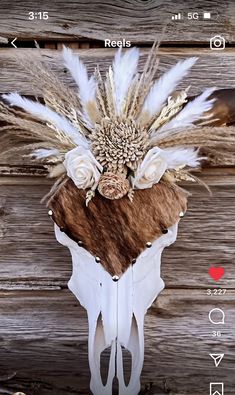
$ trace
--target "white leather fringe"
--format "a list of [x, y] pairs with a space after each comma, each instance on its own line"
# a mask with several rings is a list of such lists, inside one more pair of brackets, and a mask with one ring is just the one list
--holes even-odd
[[[88, 342], [89, 358], [89, 363], [91, 374], [90, 389], [94, 395], [112, 395], [112, 386], [114, 377], [117, 377], [119, 385], [119, 395], [137, 395], [140, 390], [140, 377], [144, 359], [144, 317], [147, 310], [164, 287], [164, 283], [160, 276], [161, 256], [163, 249], [173, 243], [176, 239], [178, 223], [169, 229], [167, 234], [163, 235], [152, 243], [152, 247], [143, 251], [137, 259], [135, 264], [130, 266], [117, 282], [113, 281], [112, 277], [91, 254], [72, 240], [55, 225], [55, 233], [58, 241], [69, 248], [72, 256], [73, 272], [68, 284], [69, 288], [74, 294], [82, 306], [87, 310], [89, 327], [89, 338]], [[103, 350], [111, 346], [108, 375], [106, 383], [102, 382], [100, 371], [100, 357]], [[123, 367], [122, 346], [131, 352], [132, 360], [131, 373], [128, 385], [125, 384]]]

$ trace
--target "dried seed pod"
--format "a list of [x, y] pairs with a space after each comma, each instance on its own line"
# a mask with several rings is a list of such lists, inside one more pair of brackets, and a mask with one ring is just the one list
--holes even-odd
[[130, 185], [128, 180], [121, 175], [119, 174], [115, 174], [111, 172], [105, 172], [100, 178], [98, 186], [98, 190], [101, 195], [108, 199], [114, 200], [115, 199], [119, 199], [126, 195], [130, 189]]
[[137, 168], [139, 162], [146, 153], [148, 145], [148, 135], [145, 129], [136, 124], [134, 120], [127, 120], [125, 122], [103, 119], [100, 125], [97, 125], [96, 130], [92, 132], [90, 138], [92, 142], [92, 151], [101, 165], [107, 167], [109, 172], [119, 173], [123, 173], [123, 170], [126, 166], [133, 170]]

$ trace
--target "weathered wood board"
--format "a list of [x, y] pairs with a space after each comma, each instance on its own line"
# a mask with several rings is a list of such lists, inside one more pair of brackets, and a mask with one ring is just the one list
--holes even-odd
[[[208, 49], [196, 48], [177, 48], [169, 47], [163, 48], [159, 51], [160, 62], [156, 77], [160, 75], [167, 70], [178, 61], [190, 57], [198, 57], [198, 61], [190, 71], [189, 75], [185, 78], [179, 86], [179, 89], [188, 87], [190, 84], [190, 89], [189, 93], [193, 95], [199, 93], [204, 89], [208, 87], [225, 88], [230, 88], [235, 86], [235, 72], [233, 67], [235, 60], [235, 49], [233, 48], [221, 52]], [[42, 87], [38, 86], [38, 90], [33, 89], [32, 83], [30, 83], [30, 76], [26, 69], [21, 66], [17, 54], [21, 56], [36, 58], [39, 54], [37, 49], [8, 49], [0, 48], [0, 65], [1, 69], [0, 78], [0, 89], [2, 94], [11, 91], [17, 91], [22, 94], [26, 95], [30, 95], [34, 94], [40, 96]], [[78, 53], [86, 65], [89, 73], [93, 72], [98, 63], [102, 75], [104, 75], [112, 61], [115, 53], [115, 49], [101, 48], [92, 48], [90, 49], [76, 50], [75, 53]], [[77, 87], [69, 73], [64, 69], [60, 51], [47, 49], [42, 49], [41, 53], [43, 57], [60, 79], [70, 86]], [[142, 47], [139, 65], [139, 70], [141, 73], [150, 49]]]
[[[228, 394], [234, 393], [230, 390], [233, 368], [233, 350], [234, 338], [233, 329], [234, 313], [233, 309], [235, 298], [234, 290], [230, 290], [221, 299], [217, 297], [207, 297], [204, 290], [179, 290], [172, 289], [164, 291], [150, 309], [145, 321], [146, 333], [146, 350], [144, 367], [142, 377], [143, 387], [148, 383], [153, 381], [160, 394], [164, 393], [189, 395], [206, 393], [211, 379], [219, 378], [227, 382]], [[0, 367], [5, 374], [12, 375], [16, 372], [14, 378], [4, 384], [6, 388], [12, 388], [15, 380], [18, 384], [18, 388], [31, 395], [31, 391], [26, 380], [25, 373], [30, 376], [42, 395], [55, 393], [61, 394], [86, 393], [89, 382], [88, 364], [86, 359], [87, 345], [87, 327], [85, 310], [80, 307], [75, 299], [66, 289], [62, 291], [25, 291], [1, 292], [0, 296], [2, 317], [0, 323], [0, 334], [2, 347], [0, 353]], [[226, 328], [221, 328], [222, 334], [221, 339], [215, 340], [212, 336], [213, 326], [208, 319], [208, 313], [212, 306], [223, 308], [226, 312]], [[226, 355], [219, 371], [215, 371], [209, 353], [223, 351]], [[63, 314], [60, 313], [63, 305]], [[8, 367], [7, 371], [4, 366]]]
[[[231, 0], [226, 0], [222, 2], [218, 0], [206, 0], [188, 1], [180, 0], [176, 2], [171, 0], [162, 1], [158, 0], [116, 0], [116, 2], [92, 0], [88, 3], [86, 0], [72, 1], [53, 0], [49, 2], [43, 1], [39, 4], [30, 0], [18, 0], [10, 3], [6, 0], [1, 0], [0, 29], [0, 36], [28, 40], [40, 39], [45, 41], [55, 40], [59, 41], [83, 39], [106, 40], [104, 39], [119, 40], [125, 38], [133, 43], [149, 43], [162, 36], [162, 31], [165, 26], [166, 31], [163, 37], [164, 42], [190, 43], [195, 42], [201, 44], [209, 41], [210, 37], [216, 34], [222, 34], [230, 42], [234, 42], [235, 17], [235, 3]], [[29, 11], [47, 11], [49, 15], [48, 20], [28, 20]], [[184, 21], [172, 22], [172, 16], [175, 12], [184, 14]], [[202, 15], [204, 10], [212, 13], [213, 17], [204, 24]], [[198, 12], [199, 18], [195, 20], [188, 19], [188, 12]]]

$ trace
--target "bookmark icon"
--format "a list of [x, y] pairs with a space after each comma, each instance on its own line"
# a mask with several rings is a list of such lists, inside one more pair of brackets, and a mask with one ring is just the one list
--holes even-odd
[[218, 367], [224, 356], [224, 354], [209, 354], [214, 361], [216, 367]]
[[213, 382], [213, 384], [211, 381], [210, 386], [210, 395], [224, 395], [224, 383]]

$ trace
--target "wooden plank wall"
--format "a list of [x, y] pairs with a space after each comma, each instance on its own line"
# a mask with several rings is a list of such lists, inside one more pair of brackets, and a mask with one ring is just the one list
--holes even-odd
[[[69, 252], [55, 241], [52, 224], [40, 200], [50, 187], [50, 181], [45, 178], [46, 169], [14, 154], [10, 161], [0, 162], [0, 394], [10, 394], [21, 390], [27, 395], [58, 395], [89, 394], [89, 374], [87, 355], [87, 328], [86, 313], [66, 288], [71, 272]], [[209, 393], [209, 381], [225, 381], [226, 395], [234, 393], [234, 328], [235, 274], [234, 257], [235, 211], [234, 207], [235, 189], [235, 169], [229, 166], [225, 168], [208, 168], [203, 170], [202, 176], [213, 192], [212, 197], [201, 187], [194, 185], [187, 186], [191, 193], [187, 216], [181, 221], [177, 242], [163, 253], [162, 276], [166, 284], [166, 288], [152, 306], [146, 317], [146, 341], [145, 362], [142, 377], [142, 394], [199, 395]], [[16, 91], [26, 95], [40, 95], [40, 88], [34, 92], [25, 72], [14, 59], [18, 51], [28, 56], [37, 56], [37, 50], [24, 47], [32, 47], [35, 39], [41, 44], [43, 55], [64, 81], [74, 85], [69, 75], [65, 73], [60, 61], [60, 50], [63, 42], [75, 49], [88, 66], [90, 72], [98, 62], [103, 74], [115, 51], [103, 47], [103, 40], [125, 38], [142, 47], [140, 66], [141, 71], [150, 44], [161, 34], [163, 26], [167, 25], [160, 52], [161, 59], [159, 69], [161, 73], [179, 59], [194, 55], [199, 57], [198, 63], [182, 86], [191, 85], [192, 94], [200, 92], [203, 88], [212, 86], [223, 87], [235, 87], [235, 52], [234, 48], [235, 10], [234, 1], [177, 1], [177, 9], [174, 1], [136, 0], [110, 2], [94, 0], [90, 1], [60, 1], [41, 2], [40, 10], [49, 12], [49, 22], [29, 21], [25, 18], [30, 10], [38, 10], [32, 1], [16, 1], [12, 4], [2, 0], [0, 20], [0, 93]], [[217, 17], [202, 26], [202, 20], [175, 24], [171, 20], [171, 13], [183, 11], [187, 7], [188, 11], [210, 10]], [[226, 273], [219, 285], [227, 290], [224, 296], [207, 296], [207, 289], [216, 287], [207, 274], [208, 268], [213, 264], [225, 266]], [[223, 308], [226, 314], [226, 323], [219, 338], [213, 338], [212, 332], [215, 328], [208, 320], [208, 311], [216, 306]], [[223, 51], [211, 51], [207, 40], [216, 33], [223, 34], [229, 47]], [[224, 353], [225, 357], [220, 367], [216, 369], [208, 353]], [[6, 42], [17, 36], [18, 49], [13, 48]]]

